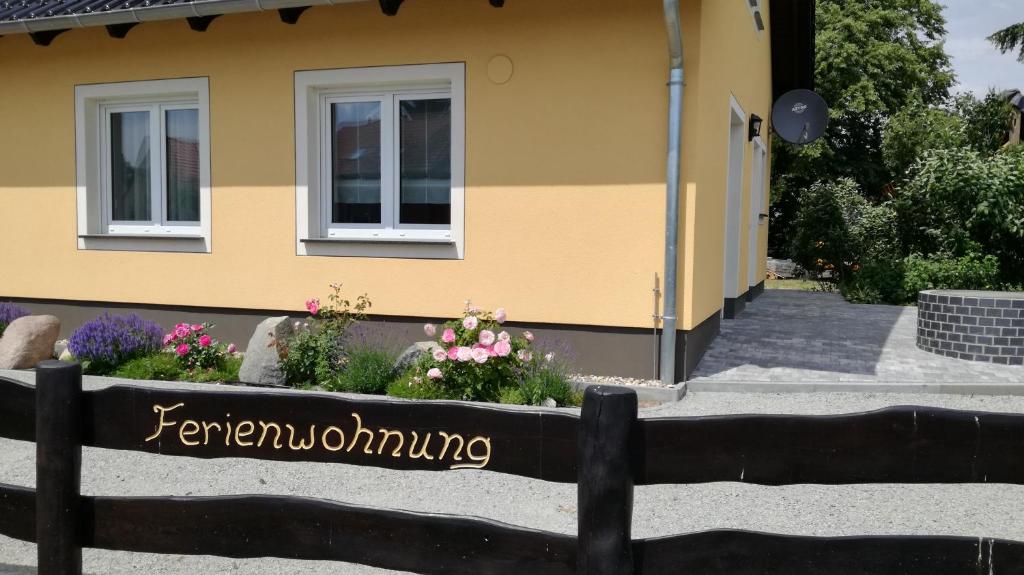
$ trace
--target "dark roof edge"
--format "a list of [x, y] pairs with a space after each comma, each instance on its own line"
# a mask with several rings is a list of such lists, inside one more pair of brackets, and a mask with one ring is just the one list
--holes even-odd
[[815, 90], [815, 51], [816, 45], [815, 0], [771, 0], [770, 5], [773, 95], [773, 100], [777, 100], [782, 94], [795, 89]]
[[27, 33], [102, 26], [219, 15], [224, 14], [265, 11], [289, 8], [364, 2], [369, 0], [197, 0], [186, 3], [112, 10], [104, 12], [26, 19], [9, 22], [0, 22], [0, 35]]

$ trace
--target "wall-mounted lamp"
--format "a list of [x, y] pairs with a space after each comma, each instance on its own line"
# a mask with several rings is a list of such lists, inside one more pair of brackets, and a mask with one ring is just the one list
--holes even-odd
[[761, 128], [763, 123], [763, 119], [756, 115], [751, 115], [749, 123], [749, 129], [748, 140], [751, 141], [760, 136], [761, 132]]

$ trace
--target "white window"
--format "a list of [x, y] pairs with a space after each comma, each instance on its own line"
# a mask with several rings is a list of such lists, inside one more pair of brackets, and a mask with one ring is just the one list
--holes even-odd
[[360, 255], [393, 257], [462, 258], [463, 248], [464, 190], [464, 64], [436, 64], [424, 65], [296, 72], [296, 160], [297, 250], [300, 255]]
[[76, 152], [79, 217], [79, 248], [95, 249], [209, 252], [210, 248], [210, 189], [208, 80], [200, 78], [76, 86]]

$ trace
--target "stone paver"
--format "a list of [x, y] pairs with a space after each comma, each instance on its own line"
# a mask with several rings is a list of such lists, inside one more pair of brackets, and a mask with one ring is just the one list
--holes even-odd
[[693, 375], [693, 382], [759, 382], [884, 383], [978, 383], [998, 384], [1024, 383], [1024, 368], [997, 365], [947, 358], [922, 351], [916, 347], [917, 308], [913, 307], [850, 304], [835, 294], [769, 289], [734, 320], [722, 320], [722, 330]]

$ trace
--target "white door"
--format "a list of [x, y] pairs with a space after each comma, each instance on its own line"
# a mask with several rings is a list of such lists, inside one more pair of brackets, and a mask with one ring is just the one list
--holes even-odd
[[752, 288], [765, 279], [757, 274], [760, 267], [760, 249], [759, 234], [762, 223], [760, 215], [764, 212], [764, 200], [766, 184], [766, 167], [767, 153], [763, 141], [759, 138], [754, 140], [753, 147], [750, 208], [749, 229], [749, 246], [748, 285]]
[[730, 129], [727, 186], [725, 208], [724, 273], [724, 299], [736, 299], [739, 295], [740, 250], [742, 239], [743, 216], [742, 211], [742, 192], [744, 157], [746, 138], [746, 116], [736, 101], [732, 98], [730, 116]]

